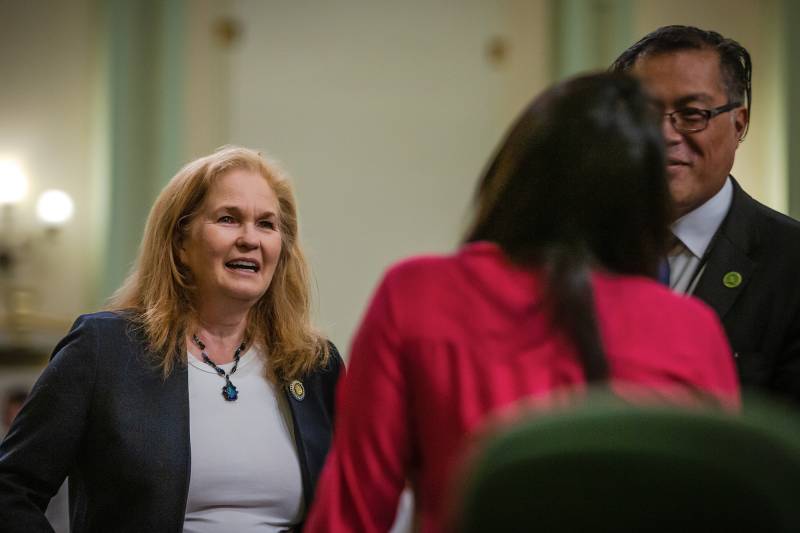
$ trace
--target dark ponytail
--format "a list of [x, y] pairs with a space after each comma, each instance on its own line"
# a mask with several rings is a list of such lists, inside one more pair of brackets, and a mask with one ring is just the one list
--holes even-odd
[[545, 304], [551, 315], [553, 323], [574, 345], [582, 365], [585, 377], [588, 383], [592, 384], [606, 381], [609, 374], [608, 364], [597, 324], [591, 280], [590, 266], [585, 253], [561, 248], [547, 250], [543, 255], [543, 262], [545, 277]]

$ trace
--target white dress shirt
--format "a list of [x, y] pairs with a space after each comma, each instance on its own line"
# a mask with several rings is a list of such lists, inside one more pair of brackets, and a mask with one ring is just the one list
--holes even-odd
[[733, 189], [730, 177], [728, 177], [723, 186], [714, 196], [700, 206], [681, 217], [672, 224], [671, 229], [673, 233], [680, 241], [668, 254], [668, 259], [670, 266], [670, 286], [676, 292], [686, 294], [692, 294], [703, 272], [705, 265], [701, 263], [711, 241], [728, 212], [732, 201]]

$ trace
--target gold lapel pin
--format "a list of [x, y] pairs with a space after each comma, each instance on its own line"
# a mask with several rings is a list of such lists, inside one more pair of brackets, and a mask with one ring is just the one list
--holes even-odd
[[722, 281], [724, 286], [728, 288], [735, 288], [739, 286], [742, 281], [742, 277], [740, 273], [735, 271], [730, 271], [724, 275]]
[[296, 400], [301, 401], [305, 398], [305, 388], [303, 384], [300, 380], [293, 380], [289, 386], [289, 390], [292, 395]]

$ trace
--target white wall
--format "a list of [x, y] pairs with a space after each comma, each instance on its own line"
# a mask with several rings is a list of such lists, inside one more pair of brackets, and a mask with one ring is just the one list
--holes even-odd
[[230, 61], [235, 43], [227, 45], [222, 41], [218, 31], [219, 22], [230, 17], [233, 10], [231, 0], [190, 0], [186, 10], [186, 39], [184, 55], [185, 91], [183, 105], [184, 132], [183, 147], [184, 160], [189, 161], [204, 155], [229, 142], [229, 110], [231, 102]]
[[[30, 182], [30, 194], [14, 215], [15, 235], [32, 235], [38, 240], [21, 254], [16, 285], [31, 291], [34, 307], [53, 320], [45, 320], [47, 331], [53, 330], [42, 342], [46, 343], [61, 336], [68, 325], [66, 320], [87, 309], [94, 291], [92, 255], [95, 251], [102, 222], [98, 206], [99, 194], [92, 168], [93, 103], [96, 99], [95, 22], [90, 0], [74, 0], [69, 2], [49, 1], [0, 1], [0, 158], [12, 158], [20, 162]], [[55, 239], [43, 240], [41, 227], [34, 215], [35, 198], [48, 187], [62, 189], [72, 196], [75, 203], [75, 216]], [[8, 228], [3, 228], [3, 239], [8, 238]]]
[[[299, 197], [303, 237], [312, 261], [319, 294], [319, 322], [343, 351], [382, 271], [393, 261], [413, 253], [450, 251], [459, 243], [475, 183], [503, 131], [523, 104], [546, 84], [547, 31], [545, 1], [538, 1], [382, 2], [362, 1], [312, 2], [240, 0], [235, 12], [245, 31], [231, 61], [231, 141], [263, 150], [280, 160], [293, 177]], [[487, 58], [487, 44], [499, 35], [508, 42], [508, 60], [497, 66]]]

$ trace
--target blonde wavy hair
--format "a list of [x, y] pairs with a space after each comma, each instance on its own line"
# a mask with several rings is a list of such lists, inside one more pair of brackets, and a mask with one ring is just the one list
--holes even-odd
[[245, 169], [262, 175], [276, 194], [279, 205], [279, 229], [282, 240], [280, 256], [269, 288], [249, 312], [245, 338], [262, 346], [266, 356], [267, 378], [274, 383], [287, 383], [327, 364], [330, 352], [327, 340], [312, 327], [310, 320], [309, 268], [299, 242], [297, 207], [293, 191], [287, 177], [275, 163], [267, 161], [257, 152], [243, 147], [227, 146], [209, 155], [188, 163], [170, 181], [158, 196], [148, 218], [138, 256], [131, 273], [111, 298], [107, 308], [130, 317], [136, 328], [141, 330], [165, 377], [172, 371], [175, 365], [186, 361], [185, 335], [194, 310], [192, 302], [193, 288], [188, 269], [181, 264], [178, 251], [183, 234], [192, 218], [197, 214], [215, 180], [233, 169]]

